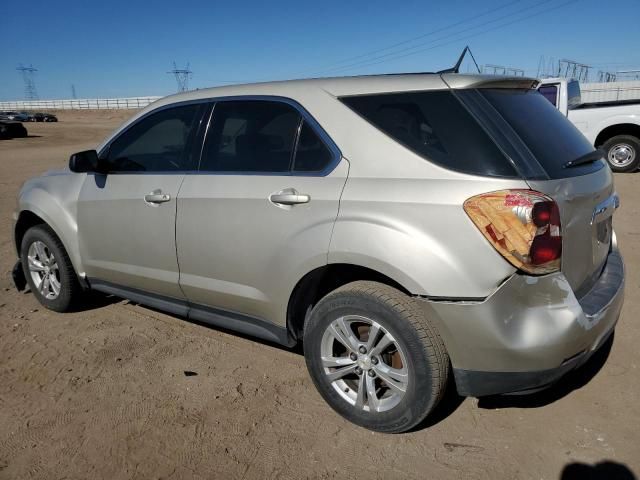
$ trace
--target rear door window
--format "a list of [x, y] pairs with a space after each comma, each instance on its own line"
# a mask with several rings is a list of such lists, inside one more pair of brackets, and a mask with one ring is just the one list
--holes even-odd
[[282, 173], [290, 171], [296, 137], [302, 116], [291, 106], [281, 102], [244, 100], [218, 102], [214, 108], [211, 126], [206, 139], [199, 171], [250, 173], [248, 172]]
[[365, 119], [394, 140], [426, 159], [449, 169], [477, 175], [500, 177], [519, 177], [513, 166], [485, 131], [451, 92], [450, 90], [440, 91], [410, 92], [343, 97], [340, 100]]
[[296, 148], [293, 172], [320, 172], [326, 169], [331, 163], [333, 159], [333, 154], [306, 120], [302, 122], [300, 129], [299, 137]]
[[550, 178], [563, 178], [591, 173], [605, 167], [603, 159], [595, 162], [569, 168], [563, 166], [568, 162], [574, 160], [594, 150], [590, 143], [568, 119], [563, 115], [541, 94], [535, 90], [503, 89], [480, 89], [479, 91], [512, 128], [531, 152]]

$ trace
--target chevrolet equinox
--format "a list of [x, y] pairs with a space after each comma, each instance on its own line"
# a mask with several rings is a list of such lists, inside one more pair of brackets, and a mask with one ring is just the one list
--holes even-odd
[[96, 149], [71, 155], [69, 169], [26, 181], [19, 194], [14, 233], [19, 261], [12, 274], [19, 289], [28, 287], [44, 306], [59, 312], [68, 311], [86, 289], [105, 292], [174, 314], [289, 346], [302, 341], [307, 368], [320, 394], [336, 412], [357, 424], [376, 431], [403, 432], [419, 424], [437, 405], [452, 374], [459, 395], [470, 396], [531, 392], [557, 382], [565, 373], [584, 363], [612, 333], [623, 303], [624, 269], [611, 221], [618, 204], [611, 171], [602, 156], [536, 89], [536, 79], [449, 74], [407, 74], [278, 82], [206, 89], [165, 97], [139, 112]]

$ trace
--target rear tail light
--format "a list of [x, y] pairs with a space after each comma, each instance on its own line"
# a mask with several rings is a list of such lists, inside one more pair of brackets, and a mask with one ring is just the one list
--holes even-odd
[[558, 207], [555, 201], [543, 194], [532, 190], [504, 190], [475, 196], [465, 201], [464, 210], [473, 222], [492, 245], [503, 257], [518, 269], [533, 274], [545, 274], [559, 270], [561, 258], [562, 242], [560, 219]]

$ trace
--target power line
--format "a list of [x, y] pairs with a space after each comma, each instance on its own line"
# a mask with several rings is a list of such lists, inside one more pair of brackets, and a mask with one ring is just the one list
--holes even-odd
[[509, 18], [553, 1], [554, 0], [544, 0], [518, 10], [492, 19], [474, 26], [471, 26], [466, 28], [427, 42], [422, 42], [415, 45], [403, 48], [399, 50], [364, 60], [348, 65], [325, 70], [318, 73], [327, 73], [337, 71], [348, 70], [355, 67], [364, 66], [369, 62], [395, 56], [404, 52], [410, 51], [420, 47], [453, 37], [462, 33], [474, 30], [499, 21]]
[[515, 0], [473, 16], [437, 29], [400, 42], [362, 54], [351, 57], [330, 64], [325, 68], [328, 68], [362, 58], [377, 54], [377, 53], [395, 48], [435, 34], [474, 20], [485, 16], [520, 2], [524, 0]]
[[[457, 38], [447, 42], [437, 44], [427, 48], [412, 51], [399, 55], [395, 55], [390, 58], [387, 58], [362, 64], [344, 67], [338, 70], [347, 70], [360, 67], [367, 67], [410, 56], [454, 43], [481, 35], [540, 15], [553, 11], [578, 1], [580, 0], [570, 0], [559, 5], [539, 11], [529, 15], [524, 16], [488, 29], [465, 36]], [[462, 31], [433, 41], [442, 40], [463, 32]], [[536, 7], [545, 3], [552, 0], [547, 0], [537, 4]], [[466, 30], [469, 30], [484, 26], [479, 24], [478, 26]], [[485, 23], [493, 23], [496, 20]], [[428, 44], [434, 42], [426, 42]], [[399, 51], [396, 54], [403, 52]], [[521, 10], [519, 13], [525, 10]]]

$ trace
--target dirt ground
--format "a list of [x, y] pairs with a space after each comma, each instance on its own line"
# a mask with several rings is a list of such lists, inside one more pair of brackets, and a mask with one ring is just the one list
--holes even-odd
[[339, 418], [316, 393], [299, 353], [223, 332], [113, 298], [96, 296], [79, 313], [57, 314], [43, 309], [32, 295], [15, 292], [8, 274], [15, 261], [11, 227], [16, 194], [24, 179], [66, 164], [69, 153], [93, 147], [132, 112], [123, 111], [61, 112], [59, 124], [27, 124], [30, 138], [0, 141], [0, 479], [60, 479], [317, 478], [480, 478], [487, 479], [632, 478], [640, 473], [640, 328], [636, 315], [640, 307], [640, 173], [615, 176], [622, 204], [614, 223], [627, 267], [626, 302], [613, 344], [553, 389], [528, 397], [502, 397], [478, 400], [449, 394], [431, 421], [416, 431], [401, 435], [374, 434]]

